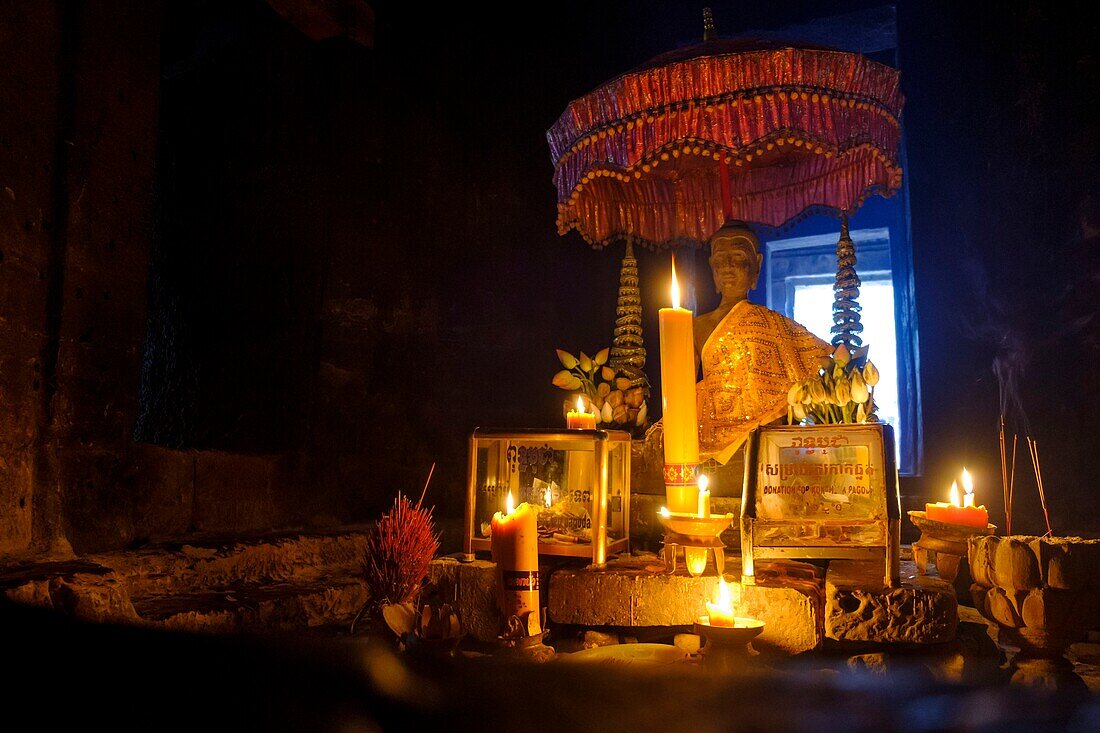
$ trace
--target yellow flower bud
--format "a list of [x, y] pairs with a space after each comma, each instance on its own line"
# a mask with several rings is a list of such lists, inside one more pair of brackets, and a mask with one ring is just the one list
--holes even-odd
[[822, 403], [826, 402], [826, 393], [824, 385], [819, 380], [815, 380], [810, 382], [810, 392], [813, 403]]
[[879, 381], [880, 376], [879, 372], [872, 362], [868, 361], [865, 365], [863, 371], [863, 377], [867, 385], [870, 387], [876, 386]]
[[800, 422], [806, 418], [806, 411], [801, 403], [797, 403], [792, 405], [792, 410], [795, 420]]
[[851, 377], [851, 397], [854, 402], [861, 405], [867, 401], [869, 394], [867, 385], [859, 370], [853, 370]]
[[842, 365], [847, 365], [851, 358], [850, 353], [845, 344], [841, 343], [836, 348], [833, 353], [833, 358], [836, 363]]
[[802, 400], [802, 383], [795, 383], [790, 388], [787, 395], [787, 401], [789, 405], [793, 405], [800, 404]]
[[834, 392], [837, 404], [842, 406], [847, 404], [852, 398], [851, 387], [847, 379], [842, 377], [836, 383]]

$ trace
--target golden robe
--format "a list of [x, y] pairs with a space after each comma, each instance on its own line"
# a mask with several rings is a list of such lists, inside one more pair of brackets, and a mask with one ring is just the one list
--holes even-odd
[[713, 458], [724, 465], [757, 426], [771, 422], [786, 414], [788, 391], [793, 384], [817, 373], [822, 359], [832, 353], [832, 347], [789, 318], [768, 308], [741, 300], [727, 314], [706, 341], [701, 352], [703, 380], [697, 384], [697, 401], [700, 426], [700, 447], [703, 459]]

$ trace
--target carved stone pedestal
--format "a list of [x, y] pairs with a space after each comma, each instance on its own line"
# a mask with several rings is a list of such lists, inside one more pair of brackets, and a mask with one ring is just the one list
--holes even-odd
[[867, 642], [925, 644], [946, 642], [955, 638], [958, 624], [957, 598], [951, 584], [937, 577], [918, 574], [916, 566], [908, 561], [901, 562], [901, 586], [894, 588], [887, 587], [882, 583], [881, 563], [873, 561], [833, 560], [826, 573], [825, 594], [825, 638], [843, 642]]
[[913, 558], [920, 574], [925, 575], [929, 564], [934, 564], [939, 576], [950, 583], [954, 582], [958, 574], [961, 559], [968, 554], [968, 538], [991, 535], [997, 529], [992, 523], [981, 529], [927, 519], [924, 511], [909, 511], [909, 516], [912, 522], [922, 533], [920, 538], [913, 546]]

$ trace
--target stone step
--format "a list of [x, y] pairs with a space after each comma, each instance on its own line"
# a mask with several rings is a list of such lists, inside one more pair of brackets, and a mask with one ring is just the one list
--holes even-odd
[[323, 582], [301, 583], [271, 583], [212, 591], [148, 596], [134, 602], [135, 611], [143, 621], [175, 630], [228, 632], [251, 631], [284, 631], [329, 628], [347, 630], [368, 599], [366, 587], [362, 580], [350, 578], [334, 579]]
[[157, 594], [185, 593], [246, 583], [315, 581], [334, 574], [357, 575], [366, 556], [366, 534], [362, 530], [325, 534], [284, 534], [227, 542], [217, 538], [143, 548], [137, 551], [104, 553], [90, 556], [86, 560], [111, 569], [125, 579], [132, 596], [136, 598]]
[[150, 546], [135, 551], [104, 553], [65, 562], [24, 563], [0, 568], [0, 592], [15, 602], [58, 610], [87, 620], [152, 625], [197, 631], [241, 631], [307, 629], [331, 626], [346, 628], [368, 598], [362, 575], [362, 564], [366, 554], [365, 533], [359, 529], [322, 534], [284, 533], [226, 542], [210, 536], [189, 542]]
[[887, 588], [882, 583], [882, 563], [877, 561], [833, 560], [829, 564], [825, 579], [825, 637], [836, 642], [927, 644], [947, 642], [955, 638], [959, 619], [956, 595], [952, 585], [934, 575], [919, 575], [914, 562], [904, 559], [901, 564], [901, 587]]

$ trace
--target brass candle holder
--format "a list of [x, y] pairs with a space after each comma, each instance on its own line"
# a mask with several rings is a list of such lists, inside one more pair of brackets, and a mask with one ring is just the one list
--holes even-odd
[[667, 573], [676, 572], [678, 555], [682, 552], [688, 573], [693, 577], [698, 577], [704, 574], [709, 557], [713, 554], [718, 576], [723, 575], [725, 566], [724, 545], [719, 535], [731, 525], [734, 518], [734, 514], [703, 516], [696, 514], [673, 512], [662, 510], [659, 514], [659, 520], [666, 530], [663, 542], [663, 556]]
[[932, 520], [928, 519], [925, 511], [908, 511], [911, 522], [921, 531], [921, 538], [912, 546], [913, 555], [919, 574], [926, 575], [929, 563], [934, 564], [940, 577], [948, 582], [953, 583], [957, 577], [961, 558], [967, 555], [969, 538], [992, 535], [996, 530], [996, 525], [990, 524], [981, 528]]
[[764, 630], [764, 621], [745, 617], [734, 617], [734, 626], [711, 625], [709, 616], [705, 615], [698, 618], [693, 627], [694, 633], [706, 639], [706, 644], [701, 650], [704, 665], [711, 670], [726, 673], [735, 672], [743, 666], [744, 660], [750, 656], [749, 643]]

